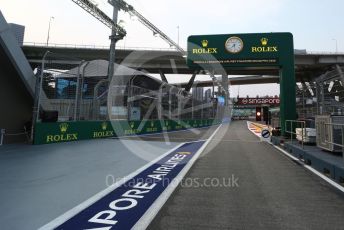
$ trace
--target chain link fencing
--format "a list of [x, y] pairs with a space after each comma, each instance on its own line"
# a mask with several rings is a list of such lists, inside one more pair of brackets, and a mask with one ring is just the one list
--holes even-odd
[[[78, 121], [83, 120], [92, 121], [115, 120], [159, 120], [170, 119], [174, 120], [183, 119], [202, 119], [221, 118], [223, 107], [214, 96], [214, 92], [210, 89], [199, 87], [193, 87], [191, 93], [181, 92], [180, 88], [164, 83], [159, 80], [154, 80], [148, 75], [139, 74], [132, 69], [126, 68], [127, 72], [121, 76], [114, 76], [119, 79], [126, 79], [126, 84], [118, 83], [111, 86], [111, 91], [114, 91], [116, 99], [111, 99], [110, 104], [108, 102], [109, 81], [108, 80], [108, 62], [104, 60], [84, 61], [80, 59], [73, 58], [54, 53], [47, 52], [42, 61], [41, 67], [36, 72], [36, 77], [42, 80], [37, 83], [39, 92], [37, 97], [38, 103], [36, 117], [36, 121], [42, 122], [65, 121]], [[156, 105], [153, 109], [149, 109], [152, 103]], [[151, 88], [154, 84], [159, 84], [156, 88]], [[139, 111], [139, 116], [132, 113]]]
[[107, 120], [107, 114], [103, 112], [102, 107], [106, 106], [106, 93], [108, 85], [107, 76], [107, 68], [102, 61], [94, 61], [90, 62], [72, 58], [48, 52], [42, 61], [42, 69], [37, 71], [36, 75], [40, 75], [40, 83], [38, 99], [38, 111], [36, 119], [39, 121], [66, 121], [89, 120]]

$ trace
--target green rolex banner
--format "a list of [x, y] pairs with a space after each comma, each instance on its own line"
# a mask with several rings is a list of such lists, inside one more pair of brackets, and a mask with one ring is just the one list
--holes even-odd
[[[221, 120], [215, 119], [208, 119], [204, 120], [165, 120], [161, 121], [157, 120], [148, 120], [144, 122], [138, 121], [88, 121], [66, 122], [44, 123], [37, 123], [35, 127], [34, 144], [46, 144], [64, 142], [93, 139], [124, 136], [145, 134], [154, 133], [158, 133], [164, 131], [173, 131], [185, 129], [193, 127], [203, 127], [218, 124], [222, 121]], [[195, 124], [191, 126], [190, 124]]]

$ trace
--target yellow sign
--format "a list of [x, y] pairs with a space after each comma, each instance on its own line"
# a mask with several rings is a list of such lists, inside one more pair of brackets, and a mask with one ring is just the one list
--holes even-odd
[[201, 44], [202, 42], [202, 47], [206, 48], [208, 45], [208, 40], [202, 40]]
[[60, 124], [59, 128], [60, 126], [60, 129], [61, 133], [65, 133], [67, 130], [69, 125], [67, 123], [64, 123]]
[[76, 133], [67, 133], [69, 125], [67, 124], [69, 123], [61, 123], [59, 126], [61, 134], [53, 135], [47, 135], [46, 143], [56, 142], [71, 141], [77, 140], [78, 138], [78, 134]]
[[101, 124], [102, 130], [104, 130], [104, 132], [107, 128], [107, 124], [108, 123], [104, 122]]
[[107, 122], [103, 122], [102, 124], [101, 122], [101, 127], [102, 131], [97, 131], [93, 132], [93, 138], [97, 138], [112, 137], [114, 136], [114, 131], [112, 130], [107, 130], [108, 123]]
[[208, 42], [209, 44], [208, 40], [203, 40], [202, 39], [201, 44], [203, 48], [196, 48], [192, 50], [192, 53], [195, 54], [216, 54], [218, 48], [208, 48]]
[[261, 40], [260, 41], [262, 46], [260, 46], [252, 47], [252, 53], [256, 53], [269, 52], [278, 52], [278, 47], [276, 46], [267, 46], [268, 44], [268, 39], [266, 38], [261, 38]]
[[147, 128], [147, 132], [157, 132], [158, 130], [159, 129], [152, 127], [154, 128]]

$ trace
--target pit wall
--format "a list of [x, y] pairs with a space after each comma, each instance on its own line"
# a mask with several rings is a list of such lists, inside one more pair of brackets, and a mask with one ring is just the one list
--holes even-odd
[[140, 127], [141, 121], [82, 121], [63, 122], [41, 123], [37, 123], [35, 127], [34, 142], [35, 145], [74, 141], [92, 139], [138, 135], [156, 133], [164, 131], [172, 131], [183, 130], [191, 128], [200, 128], [220, 124], [222, 120], [214, 119], [206, 119], [202, 120], [182, 120], [178, 121], [166, 120], [162, 121], [158, 120], [142, 122], [144, 123], [143, 127]]

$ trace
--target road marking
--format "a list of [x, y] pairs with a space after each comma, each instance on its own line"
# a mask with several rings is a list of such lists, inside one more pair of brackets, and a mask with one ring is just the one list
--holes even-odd
[[277, 149], [287, 156], [295, 161], [296, 161], [305, 168], [312, 172], [314, 174], [318, 176], [327, 182], [331, 185], [336, 188], [342, 192], [344, 192], [344, 187], [327, 177], [316, 170], [310, 166], [305, 164], [299, 159], [293, 156], [289, 153], [283, 149], [279, 147], [272, 144], [270, 144], [274, 146], [273, 147]]
[[234, 139], [219, 139], [215, 138], [212, 140], [215, 140], [223, 142], [238, 142], [253, 143], [259, 143], [262, 141], [257, 141], [251, 140], [253, 141], [248, 140]]
[[252, 122], [248, 121], [247, 122], [247, 127], [252, 133], [258, 137], [262, 137], [261, 132], [262, 134], [262, 130], [267, 129], [269, 129], [268, 126]]
[[[165, 137], [161, 136], [157, 137], [147, 136], [143, 137], [131, 136], [133, 137], [119, 138], [120, 139], [124, 139], [129, 140], [137, 138], [138, 140], [139, 142], [140, 140], [140, 138], [149, 139], [162, 139]], [[200, 141], [198, 138], [198, 140], [194, 140], [197, 138], [184, 138], [170, 137], [170, 139], [169, 137], [170, 141], [177, 140], [184, 140], [183, 142], [185, 142], [185, 140], [191, 140]]]
[[249, 130], [251, 132], [255, 135], [259, 137], [261, 137], [260, 132], [252, 123], [252, 122], [247, 121], [247, 127]]
[[118, 139], [130, 137], [136, 137], [147, 136], [156, 135], [160, 135], [164, 133], [184, 132], [192, 132], [194, 133], [200, 129], [205, 129], [209, 128], [209, 129], [215, 126], [220, 125], [218, 124], [213, 124], [215, 125], [211, 125], [203, 127], [193, 127], [185, 129], [178, 130], [166, 131], [156, 132], [152, 133], [148, 133], [140, 134], [130, 135], [115, 137], [109, 137], [109, 139]]
[[[310, 171], [314, 174], [318, 176], [327, 182], [331, 185], [336, 188], [342, 192], [344, 192], [344, 187], [327, 177], [316, 170], [310, 166], [307, 165], [299, 159], [295, 157], [283, 149], [271, 143], [268, 144], [270, 144], [275, 148], [290, 158], [295, 161], [302, 166]], [[255, 132], [250, 129], [250, 122], [247, 122], [247, 126], [250, 131], [257, 136], [260, 137], [260, 135], [255, 134]]]
[[175, 179], [176, 183], [173, 183], [167, 188], [165, 190], [146, 212], [136, 224], [133, 228], [134, 230], [146, 229], [151, 222], [158, 213], [162, 207], [166, 202], [173, 192], [177, 187], [184, 177], [207, 146], [222, 126], [222, 124], [221, 123], [218, 127], [205, 143], [202, 146], [197, 152], [195, 155], [182, 170], [177, 176]]
[[[220, 125], [206, 142], [202, 141], [182, 143], [152, 162], [147, 164], [114, 185], [104, 190], [47, 224], [40, 228], [40, 230], [51, 229], [83, 229], [87, 228], [102, 229], [129, 229], [127, 228], [141, 229], [146, 228], [150, 223], [185, 175], [214, 136], [222, 125]], [[151, 186], [144, 182], [130, 184], [131, 180], [149, 178], [156, 178], [157, 180], [152, 180]], [[163, 174], [163, 179], [170, 179], [170, 183], [166, 186], [158, 180]], [[178, 151], [182, 153], [178, 155]]]
[[109, 193], [118, 187], [122, 184], [126, 182], [131, 178], [138, 174], [140, 172], [146, 169], [160, 160], [172, 152], [181, 147], [184, 143], [181, 143], [175, 147], [151, 162], [150, 162], [133, 172], [126, 176], [122, 179], [111, 186], [96, 194], [90, 198], [83, 202], [77, 206], [71, 209], [62, 215], [53, 220], [47, 224], [38, 229], [40, 230], [49, 230], [61, 224], [89, 206]]

